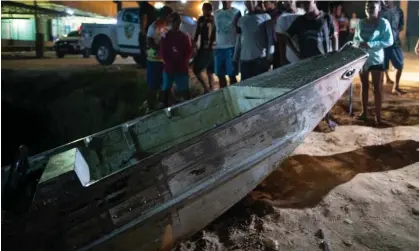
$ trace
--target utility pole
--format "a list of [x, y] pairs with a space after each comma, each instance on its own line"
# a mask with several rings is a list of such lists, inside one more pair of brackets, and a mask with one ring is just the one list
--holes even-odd
[[36, 0], [34, 1], [35, 13], [35, 20], [36, 36], [35, 45], [36, 57], [38, 58], [42, 58], [44, 55], [44, 35], [40, 30], [40, 23], [38, 9], [37, 1]]
[[122, 8], [122, 1], [118, 0], [117, 0], [112, 1], [117, 5], [117, 12], [119, 12]]

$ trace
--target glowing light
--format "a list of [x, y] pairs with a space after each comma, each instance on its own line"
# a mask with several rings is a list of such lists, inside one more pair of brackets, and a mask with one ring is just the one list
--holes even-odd
[[197, 21], [197, 19], [195, 17], [191, 18], [195, 21]]
[[112, 24], [117, 24], [117, 19], [115, 18], [113, 18], [109, 20], [109, 23]]
[[185, 4], [187, 1], [188, 0], [181, 0], [181, 3]]
[[67, 14], [72, 15], [74, 14], [74, 10], [67, 8], [65, 11]]
[[154, 2], [154, 7], [157, 9], [162, 9], [160, 8], [164, 7], [164, 3], [162, 2], [156, 2], [155, 4]]

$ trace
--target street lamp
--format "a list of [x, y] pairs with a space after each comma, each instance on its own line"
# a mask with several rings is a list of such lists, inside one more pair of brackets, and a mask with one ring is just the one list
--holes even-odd
[[65, 10], [67, 14], [72, 15], [74, 14], [74, 10], [73, 10], [69, 8], [68, 8]]

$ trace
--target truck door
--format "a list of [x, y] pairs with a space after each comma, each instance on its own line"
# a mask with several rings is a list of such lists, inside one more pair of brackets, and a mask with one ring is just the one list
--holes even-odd
[[127, 9], [122, 12], [120, 17], [118, 18], [117, 29], [117, 42], [121, 52], [136, 54], [140, 54], [139, 39], [140, 26], [139, 21], [139, 9]]

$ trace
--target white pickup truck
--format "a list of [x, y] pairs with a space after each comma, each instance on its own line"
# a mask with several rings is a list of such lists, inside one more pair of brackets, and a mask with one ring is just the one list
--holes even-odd
[[[85, 54], [90, 54], [95, 55], [98, 62], [103, 65], [109, 65], [113, 63], [117, 54], [121, 55], [123, 57], [133, 56], [134, 60], [138, 63], [140, 62], [140, 54], [141, 54], [139, 42], [140, 22], [139, 18], [140, 8], [125, 8], [120, 11], [117, 16], [117, 24], [91, 24], [83, 23], [81, 29], [81, 40], [82, 44], [85, 49]], [[197, 24], [190, 16], [182, 16], [182, 21], [181, 30], [188, 33], [193, 39]]]

